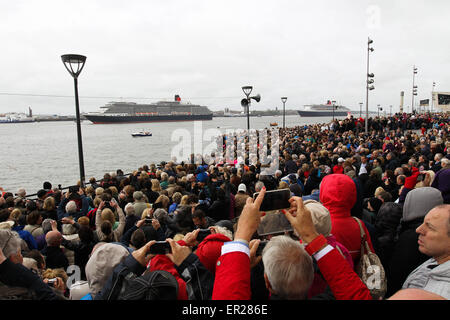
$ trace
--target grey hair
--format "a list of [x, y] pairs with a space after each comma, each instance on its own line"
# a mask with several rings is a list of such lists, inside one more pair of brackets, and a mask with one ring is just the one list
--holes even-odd
[[135, 213], [135, 209], [133, 203], [127, 203], [127, 204], [124, 209], [125, 212], [127, 216], [129, 216]]
[[164, 223], [166, 220], [167, 216], [167, 212], [166, 210], [162, 208], [159, 208], [155, 210], [153, 214], [154, 218], [158, 220], [160, 223]]
[[23, 196], [24, 198], [26, 194], [26, 190], [23, 188], [19, 188], [17, 192], [17, 194], [18, 196], [23, 198]]
[[271, 239], [266, 246], [263, 251], [262, 257], [265, 273], [275, 294], [284, 299], [305, 299], [314, 277], [314, 272], [312, 259], [300, 243], [287, 236], [276, 236]]
[[77, 211], [77, 207], [75, 201], [71, 200], [73, 201], [69, 201], [66, 205], [65, 209], [67, 213], [75, 213]]
[[17, 232], [9, 230], [10, 229], [0, 229], [0, 247], [2, 250], [5, 257], [8, 258], [12, 255], [16, 254], [21, 248], [22, 242], [22, 240]]
[[265, 186], [263, 181], [259, 181], [257, 182], [256, 182], [255, 186], [255, 190], [256, 192], [260, 192], [264, 186]]
[[51, 219], [48, 218], [44, 220], [41, 225], [42, 225], [43, 230], [44, 234], [45, 234], [52, 230], [51, 222], [55, 220]]

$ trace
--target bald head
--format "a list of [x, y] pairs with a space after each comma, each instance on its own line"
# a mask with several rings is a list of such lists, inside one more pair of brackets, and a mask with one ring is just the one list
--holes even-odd
[[62, 240], [62, 236], [60, 232], [56, 231], [51, 231], [47, 233], [45, 238], [48, 246], [60, 246]]

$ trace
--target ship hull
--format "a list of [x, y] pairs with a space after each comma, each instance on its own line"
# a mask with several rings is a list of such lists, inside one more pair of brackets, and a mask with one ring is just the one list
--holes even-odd
[[184, 121], [195, 121], [212, 120], [212, 114], [202, 115], [194, 115], [190, 116], [182, 115], [165, 115], [143, 116], [135, 116], [131, 115], [123, 116], [94, 115], [84, 114], [85, 118], [94, 123], [95, 124], [101, 124], [134, 123], [142, 123], [161, 122]]
[[333, 114], [333, 111], [311, 111], [297, 110], [298, 114], [302, 117], [332, 117], [333, 115], [336, 117], [347, 116], [350, 111], [335, 111]]

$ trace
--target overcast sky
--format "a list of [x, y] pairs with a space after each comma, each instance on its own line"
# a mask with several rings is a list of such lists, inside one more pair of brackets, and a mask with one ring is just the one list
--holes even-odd
[[[79, 78], [80, 107], [82, 112], [96, 111], [107, 102], [120, 99], [138, 102], [152, 102], [164, 99], [171, 100], [176, 93], [184, 100], [208, 106], [211, 110], [240, 109], [240, 101], [244, 96], [241, 89], [242, 85], [252, 85], [262, 97], [261, 102], [251, 104], [254, 110], [282, 107], [280, 96], [287, 96], [286, 109], [296, 109], [308, 104], [333, 100], [359, 111], [359, 102], [365, 102], [365, 89], [368, 36], [374, 40], [369, 69], [375, 74], [375, 89], [369, 93], [369, 109], [376, 110], [378, 104], [397, 111], [400, 101], [400, 91], [405, 91], [405, 106], [411, 106], [412, 68], [417, 65], [418, 100], [431, 98], [432, 82], [436, 81], [436, 90], [450, 91], [450, 25], [449, 20], [450, 0], [413, 0], [353, 1], [253, 0], [86, 0], [68, 1], [64, 0], [14, 1], [0, 0], [0, 39], [1, 43], [0, 112], [26, 112], [30, 106], [35, 114], [55, 114], [66, 115], [75, 113], [73, 80], [63, 66], [60, 56], [67, 53], [87, 55], [87, 62]], [[60, 95], [69, 97], [14, 96], [10, 94]]]

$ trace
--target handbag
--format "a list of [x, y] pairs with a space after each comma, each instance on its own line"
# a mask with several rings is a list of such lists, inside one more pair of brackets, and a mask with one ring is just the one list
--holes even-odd
[[357, 222], [360, 228], [361, 240], [361, 247], [360, 260], [356, 267], [355, 271], [369, 290], [371, 294], [373, 299], [379, 300], [383, 299], [386, 293], [387, 289], [387, 280], [384, 268], [378, 256], [371, 250], [369, 245], [367, 241], [367, 237], [365, 232], [359, 219], [355, 217], [353, 217]]

